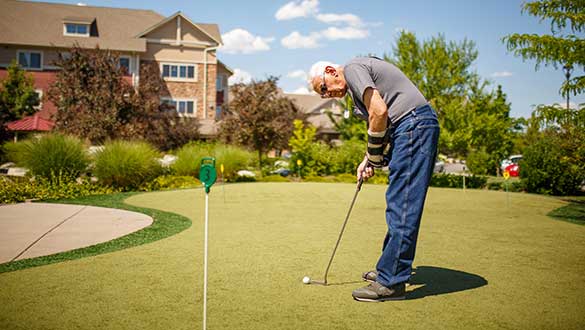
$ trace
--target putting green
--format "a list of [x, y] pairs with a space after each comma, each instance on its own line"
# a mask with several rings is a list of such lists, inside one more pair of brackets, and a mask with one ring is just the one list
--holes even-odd
[[[213, 187], [210, 197], [210, 244], [208, 329], [371, 329], [375, 328], [442, 329], [583, 329], [585, 325], [585, 248], [585, 227], [552, 219], [545, 214], [565, 204], [554, 198], [525, 194], [510, 194], [510, 207], [503, 192], [467, 190], [430, 189], [423, 218], [412, 284], [407, 301], [378, 303], [357, 303], [351, 297], [351, 291], [364, 284], [359, 279], [361, 273], [375, 265], [385, 231], [384, 212], [384, 186], [365, 185], [359, 196], [329, 276], [330, 286], [303, 285], [301, 281], [304, 275], [320, 280], [355, 190], [352, 184], [284, 183], [256, 183], [225, 186], [225, 203], [222, 187]], [[0, 329], [199, 329], [202, 321], [202, 275], [204, 190], [199, 189], [150, 193], [129, 197], [128, 204], [179, 213], [193, 219], [193, 226], [177, 235], [149, 244], [97, 256], [0, 274]]]

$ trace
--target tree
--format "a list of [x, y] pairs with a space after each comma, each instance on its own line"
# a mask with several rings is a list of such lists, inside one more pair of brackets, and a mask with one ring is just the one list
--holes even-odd
[[477, 73], [473, 71], [471, 66], [478, 56], [474, 42], [466, 40], [459, 42], [447, 41], [443, 35], [419, 42], [412, 32], [401, 32], [393, 49], [393, 56], [385, 55], [385, 59], [398, 67], [416, 84], [438, 113], [441, 129], [439, 144], [440, 153], [463, 157], [472, 153], [476, 160], [487, 160], [487, 164], [480, 171], [495, 174], [500, 160], [506, 157], [512, 149], [511, 132], [512, 122], [509, 117], [510, 106], [500, 85], [494, 90], [488, 90], [489, 82], [482, 80]]
[[459, 43], [452, 41], [447, 41], [442, 34], [420, 43], [413, 32], [402, 31], [399, 36], [393, 49], [393, 55], [384, 55], [385, 60], [395, 65], [403, 71], [419, 89], [436, 110], [441, 114], [452, 98], [465, 96], [467, 88], [472, 79], [477, 78], [477, 74], [471, 70], [472, 63], [477, 59], [478, 53], [475, 47], [475, 43], [466, 39]]
[[0, 86], [0, 141], [4, 141], [6, 137], [5, 126], [6, 123], [20, 119], [27, 115], [31, 115], [37, 111], [36, 106], [38, 106], [40, 101], [34, 87], [34, 81], [32, 76], [26, 74], [26, 71], [22, 70], [14, 60], [7, 69], [7, 78], [3, 80]]
[[59, 131], [86, 139], [93, 143], [101, 144], [107, 140], [119, 138], [147, 141], [160, 149], [166, 150], [178, 147], [185, 143], [198, 137], [197, 122], [194, 118], [183, 118], [169, 105], [161, 103], [160, 96], [165, 85], [157, 66], [147, 63], [142, 63], [140, 68], [141, 80], [137, 90], [124, 79], [122, 68], [118, 65], [119, 59], [117, 54], [108, 50], [92, 49], [85, 49], [74, 47], [67, 58], [60, 55], [56, 65], [62, 68], [57, 75], [57, 79], [49, 91], [49, 97], [57, 107], [56, 124], [55, 128]]
[[133, 93], [130, 99], [132, 112], [121, 114], [119, 119], [122, 123], [118, 137], [128, 139], [135, 139], [144, 140], [163, 150], [175, 149], [190, 141], [195, 140], [199, 138], [198, 129], [198, 122], [195, 118], [181, 117], [173, 106], [161, 102], [160, 96], [165, 85], [161, 77], [158, 66], [154, 63], [142, 63], [140, 70], [141, 82], [136, 93]]
[[354, 107], [352, 97], [347, 94], [340, 103], [348, 115], [340, 119], [336, 119], [331, 111], [325, 112], [333, 124], [336, 131], [339, 132], [342, 140], [350, 140], [354, 139], [366, 142], [367, 130], [366, 122], [353, 114], [353, 109]]
[[106, 140], [116, 137], [122, 124], [119, 119], [130, 116], [132, 106], [129, 97], [134, 91], [131, 85], [123, 80], [123, 76], [119, 67], [117, 55], [108, 50], [92, 49], [83, 49], [79, 47], [75, 47], [70, 50], [69, 56], [65, 57], [61, 53], [55, 64], [61, 68], [57, 74], [56, 80], [49, 90], [49, 99], [57, 106], [57, 112], [55, 118], [55, 129], [64, 133], [80, 137], [94, 143], [102, 143]]
[[[536, 70], [542, 63], [546, 66], [551, 65], [555, 68], [565, 66], [576, 68], [585, 66], [585, 40], [576, 32], [583, 32], [585, 25], [585, 2], [581, 0], [540, 0], [523, 3], [522, 12], [526, 12], [532, 16], [538, 17], [542, 20], [551, 20], [551, 29], [552, 35], [520, 34], [512, 34], [502, 38], [508, 49], [524, 59], [532, 59], [536, 61]], [[562, 95], [566, 97], [569, 93], [578, 94], [585, 90], [585, 75], [579, 75], [563, 83], [560, 90]], [[568, 28], [570, 32], [562, 32]]]
[[227, 143], [235, 143], [255, 150], [258, 154], [258, 162], [261, 169], [262, 166], [262, 157], [264, 153], [274, 148], [285, 148], [292, 133], [293, 127], [293, 120], [300, 117], [300, 113], [293, 102], [279, 93], [277, 86], [277, 78], [270, 77], [264, 81], [253, 81], [249, 84], [237, 84], [231, 87], [233, 95], [230, 102], [226, 108], [226, 115], [220, 126], [220, 138]]

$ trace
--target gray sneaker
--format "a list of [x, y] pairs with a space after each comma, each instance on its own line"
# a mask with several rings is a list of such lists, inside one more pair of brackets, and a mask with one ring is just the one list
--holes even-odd
[[375, 282], [377, 278], [377, 271], [367, 271], [369, 272], [364, 272], [362, 275], [362, 279], [365, 281], [371, 282]]
[[368, 286], [354, 290], [352, 294], [353, 298], [358, 301], [367, 302], [379, 302], [393, 300], [402, 300], [406, 298], [405, 283], [401, 283], [394, 285], [391, 287], [386, 287], [381, 284], [377, 282], [371, 282]]

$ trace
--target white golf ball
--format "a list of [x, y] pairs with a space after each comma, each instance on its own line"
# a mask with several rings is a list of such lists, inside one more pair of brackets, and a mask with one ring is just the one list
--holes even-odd
[[310, 278], [307, 276], [305, 276], [302, 281], [303, 281], [304, 284], [309, 284], [310, 282]]

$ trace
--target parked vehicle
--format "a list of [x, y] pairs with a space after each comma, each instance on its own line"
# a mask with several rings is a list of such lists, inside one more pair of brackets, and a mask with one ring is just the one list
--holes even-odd
[[519, 175], [519, 165], [517, 164], [511, 164], [507, 166], [504, 171], [508, 171], [511, 177], [518, 177]]
[[514, 164], [518, 165], [520, 160], [522, 159], [522, 155], [512, 155], [506, 159], [502, 160], [501, 165], [501, 170], [504, 171], [505, 171], [507, 167], [513, 164]]

